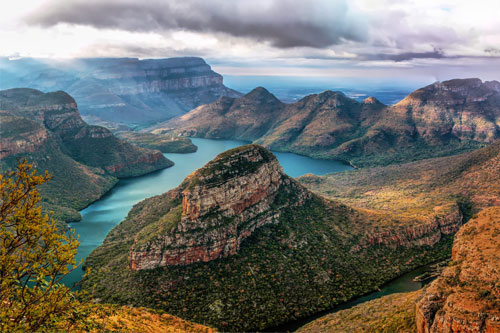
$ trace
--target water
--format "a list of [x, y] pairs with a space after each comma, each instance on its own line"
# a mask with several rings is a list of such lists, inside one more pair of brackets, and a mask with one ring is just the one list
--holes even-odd
[[[219, 140], [199, 139], [193, 138], [193, 142], [198, 148], [197, 152], [189, 154], [163, 154], [168, 158], [176, 163], [173, 167], [158, 171], [144, 176], [120, 180], [114, 188], [99, 200], [80, 212], [83, 219], [79, 222], [71, 223], [70, 227], [80, 236], [80, 244], [76, 258], [77, 262], [87, 257], [94, 249], [100, 245], [110, 230], [125, 218], [132, 206], [143, 199], [163, 193], [179, 185], [185, 177], [211, 160], [218, 154], [232, 148], [246, 144], [246, 142], [231, 140]], [[338, 161], [326, 160], [318, 160], [290, 153], [284, 153], [274, 152], [287, 174], [293, 177], [297, 177], [307, 173], [312, 173], [320, 175], [352, 169], [351, 167]], [[81, 279], [83, 273], [80, 267], [67, 276], [63, 281], [67, 286], [72, 286]]]
[[429, 283], [432, 279], [424, 282], [419, 282], [413, 281], [414, 278], [432, 269], [431, 266], [433, 264], [428, 264], [405, 274], [387, 283], [379, 290], [360, 297], [355, 298], [350, 301], [339, 305], [329, 310], [326, 310], [301, 319], [268, 329], [265, 331], [272, 332], [292, 332], [308, 323], [313, 321], [330, 313], [334, 313], [338, 311], [351, 308], [359, 304], [391, 294], [396, 293], [409, 292], [421, 289], [425, 284]]

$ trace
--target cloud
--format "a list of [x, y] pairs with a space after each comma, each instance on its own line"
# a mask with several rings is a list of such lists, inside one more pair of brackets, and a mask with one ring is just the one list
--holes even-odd
[[65, 0], [52, 0], [42, 6], [25, 19], [29, 24], [48, 27], [63, 23], [137, 32], [147, 32], [188, 31], [206, 33], [221, 33], [236, 37], [242, 37], [269, 43], [276, 48], [308, 47], [321, 48], [339, 44], [349, 41], [357, 42], [364, 41], [367, 37], [369, 29], [360, 12], [350, 7], [347, 0], [312, 0], [308, 1], [298, 0], [199, 0], [165, 1], [156, 0], [146, 1], [125, 0], [119, 1], [76, 0], [69, 3]]
[[359, 59], [368, 60], [388, 60], [396, 62], [400, 62], [405, 61], [417, 59], [434, 59], [451, 58], [444, 55], [443, 51], [439, 49], [434, 49], [433, 51], [427, 52], [406, 52], [394, 54], [385, 54], [383, 53], [379, 54], [375, 54], [361, 55]]

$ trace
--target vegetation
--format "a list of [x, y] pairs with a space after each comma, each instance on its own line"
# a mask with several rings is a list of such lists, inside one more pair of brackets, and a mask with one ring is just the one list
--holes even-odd
[[8, 89], [0, 92], [0, 102], [4, 111], [0, 111], [0, 144], [2, 148], [0, 166], [2, 170], [15, 170], [18, 159], [25, 158], [42, 170], [48, 170], [54, 177], [54, 181], [43, 185], [41, 191], [43, 195], [45, 212], [54, 210], [54, 217], [60, 221], [59, 225], [62, 229], [66, 226], [61, 222], [76, 221], [80, 219], [78, 211], [98, 199], [117, 183], [117, 177], [135, 176], [173, 165], [171, 161], [164, 158], [160, 153], [135, 146], [117, 138], [107, 129], [86, 124], [81, 118], [73, 98], [62, 91], [47, 93], [32, 89]]
[[389, 213], [396, 217], [417, 218], [424, 219], [457, 205], [466, 220], [482, 208], [493, 205], [500, 204], [500, 175], [498, 171], [500, 167], [500, 140], [486, 147], [472, 152], [454, 156], [425, 160], [401, 165], [359, 170], [323, 176], [308, 175], [300, 178], [300, 182], [312, 190], [351, 206], [379, 212]]
[[86, 332], [118, 332], [129, 331], [152, 332], [182, 332], [186, 331], [213, 332], [211, 328], [187, 322], [171, 315], [144, 308], [132, 308], [101, 304], [93, 304], [86, 301], [85, 294], [76, 293], [60, 283], [63, 277], [76, 267], [75, 256], [79, 242], [73, 233], [60, 233], [51, 215], [43, 214], [40, 204], [42, 200], [37, 188], [51, 178], [47, 173], [39, 176], [33, 166], [25, 161], [18, 163], [16, 170], [0, 174], [0, 332], [55, 332], [59, 331]]
[[392, 333], [394, 332], [405, 333], [412, 333], [416, 331], [416, 315], [415, 311], [416, 303], [421, 297], [421, 290], [416, 292], [395, 294], [387, 296], [367, 302], [361, 304], [349, 309], [339, 311], [335, 313], [326, 315], [300, 328], [297, 332], [305, 333], [306, 332], [380, 332]]
[[403, 163], [430, 158], [454, 155], [480, 148], [500, 137], [497, 128], [500, 117], [500, 111], [498, 101], [500, 94], [493, 86], [483, 83], [478, 79], [449, 80], [427, 86], [414, 92], [395, 105], [387, 106], [371, 97], [360, 103], [339, 92], [330, 91], [309, 95], [292, 104], [283, 104], [264, 88], [257, 88], [241, 98], [229, 98], [196, 108], [184, 116], [172, 119], [155, 127], [157, 132], [163, 130], [196, 137], [235, 139], [250, 141], [277, 151], [287, 151], [318, 158], [343, 160], [358, 167], [386, 166], [390, 164]]
[[[65, 224], [61, 221], [76, 221], [80, 219], [80, 215], [78, 211], [99, 198], [116, 184], [117, 178], [107, 174], [103, 170], [78, 163], [63, 152], [53, 137], [49, 135], [46, 142], [32, 152], [27, 151], [22, 153], [11, 155], [0, 159], [0, 169], [6, 171], [16, 171], [17, 159], [24, 158], [35, 164], [38, 170], [49, 170], [54, 179], [40, 186], [40, 191], [42, 195], [44, 213], [54, 212], [53, 216], [58, 222], [60, 228], [65, 229]], [[40, 125], [26, 119], [3, 113], [0, 117], [0, 121], [2, 125], [2, 139], [6, 138], [3, 127], [10, 128], [15, 126], [10, 122], [18, 122], [24, 124], [31, 124], [36, 130], [41, 129]], [[33, 130], [25, 131], [18, 130], [16, 135], [9, 138], [28, 141]], [[8, 144], [8, 139], [2, 143]]]
[[197, 151], [197, 147], [192, 142], [189, 138], [180, 136], [174, 136], [170, 134], [148, 133], [127, 131], [125, 132], [117, 132], [116, 134], [119, 138], [123, 139], [140, 147], [159, 150], [163, 153], [192, 153]]
[[16, 170], [0, 176], [0, 278], [0, 330], [13, 332], [22, 331], [35, 331], [58, 327], [61, 318], [67, 318], [73, 315], [79, 305], [69, 288], [59, 283], [63, 277], [76, 265], [74, 257], [79, 243], [72, 233], [62, 234], [57, 231], [55, 221], [48, 215], [43, 215], [39, 206], [40, 196], [36, 187], [49, 180], [49, 174], [38, 176], [32, 165], [25, 162], [19, 163]]
[[[136, 271], [129, 270], [128, 255], [135, 240], [161, 236], [159, 229], [168, 230], [181, 204], [178, 200], [172, 200], [171, 192], [147, 199], [135, 206], [124, 221], [111, 231], [102, 245], [87, 258], [84, 266], [91, 271], [83, 282], [83, 288], [103, 302], [151, 307], [226, 331], [259, 330], [312, 314], [330, 308], [351, 298], [375, 290], [384, 283], [409, 270], [421, 265], [450, 255], [451, 237], [445, 237], [434, 246], [422, 245], [400, 246], [397, 251], [390, 245], [359, 247], [364, 234], [373, 232], [377, 226], [381, 227], [379, 215], [354, 209], [314, 196], [301, 206], [285, 205], [277, 224], [268, 225], [255, 230], [251, 236], [244, 240], [238, 254], [204, 263]], [[279, 207], [299, 200], [296, 192], [281, 188], [273, 206]], [[206, 166], [215, 173], [226, 173], [220, 168], [230, 167], [210, 163]], [[237, 149], [222, 156], [236, 159]], [[189, 187], [190, 176], [180, 188]]]

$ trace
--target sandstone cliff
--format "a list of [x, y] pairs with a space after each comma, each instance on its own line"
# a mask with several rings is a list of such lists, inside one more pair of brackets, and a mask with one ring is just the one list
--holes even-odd
[[48, 209], [53, 209], [61, 220], [77, 220], [79, 215], [76, 209], [80, 209], [97, 199], [117, 182], [116, 177], [127, 177], [140, 175], [173, 165], [158, 151], [140, 148], [116, 138], [110, 131], [102, 127], [89, 125], [81, 119], [74, 98], [63, 92], [44, 93], [33, 89], [11, 89], [0, 92], [0, 109], [4, 110], [1, 115], [0, 152], [0, 159], [3, 169], [7, 170], [14, 167], [18, 158], [26, 158], [31, 163], [35, 163], [40, 172], [47, 170], [53, 175], [53, 180], [44, 186], [44, 194], [49, 202]]
[[[133, 270], [154, 268], [169, 265], [186, 265], [201, 261], [206, 262], [235, 254], [239, 251], [242, 241], [251, 235], [257, 229], [267, 224], [279, 223], [281, 205], [276, 199], [278, 196], [289, 195], [293, 190], [297, 198], [296, 202], [286, 204], [299, 206], [312, 195], [296, 184], [294, 180], [284, 175], [281, 167], [276, 159], [267, 151], [257, 146], [252, 146], [249, 148], [237, 149], [228, 156], [222, 155], [188, 177], [180, 187], [171, 191], [171, 199], [182, 201], [182, 207], [173, 209], [157, 222], [142, 230], [136, 237], [135, 243], [130, 253], [130, 266]], [[149, 240], [153, 231], [156, 237]], [[168, 220], [168, 227], [163, 226]]]
[[372, 97], [360, 103], [339, 92], [326, 91], [320, 94], [309, 95], [297, 102], [290, 104], [281, 103], [271, 94], [261, 87], [240, 98], [225, 98], [193, 110], [187, 114], [152, 127], [152, 131], [171, 131], [183, 135], [203, 137], [249, 140], [275, 150], [290, 151], [315, 157], [343, 159], [359, 166], [384, 165], [453, 154], [477, 148], [500, 138], [500, 84], [496, 81], [482, 82], [478, 78], [438, 82], [417, 90], [395, 105], [386, 106]]
[[417, 303], [416, 318], [418, 333], [439, 332], [500, 332], [500, 261], [499, 257], [500, 249], [500, 207], [493, 207], [482, 211], [473, 219], [466, 224], [456, 235], [453, 247], [452, 264], [442, 274], [438, 279], [425, 289], [422, 299]]
[[[101, 301], [154, 307], [191, 320], [208, 323], [224, 331], [260, 330], [325, 309], [375, 289], [385, 282], [412, 268], [447, 256], [451, 243], [451, 235], [462, 222], [461, 213], [451, 206], [436, 213], [434, 221], [411, 218], [393, 218], [393, 225], [390, 216], [350, 207], [317, 196], [283, 173], [275, 157], [261, 146], [248, 145], [225, 152], [186, 178], [178, 188], [143, 201], [134, 206], [125, 220], [111, 230], [103, 243], [86, 259], [85, 266], [91, 273], [83, 280], [83, 287]], [[382, 238], [387, 234], [395, 236], [380, 242], [370, 237], [377, 234]]]

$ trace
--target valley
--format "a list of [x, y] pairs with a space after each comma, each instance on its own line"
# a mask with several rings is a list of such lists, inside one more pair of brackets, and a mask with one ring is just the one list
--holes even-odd
[[217, 332], [380, 333], [500, 333], [500, 19], [500, 1], [316, 0], [169, 0], [147, 1], [117, 0], [0, 0], [0, 284], [0, 332], [76, 332], [213, 333]]

